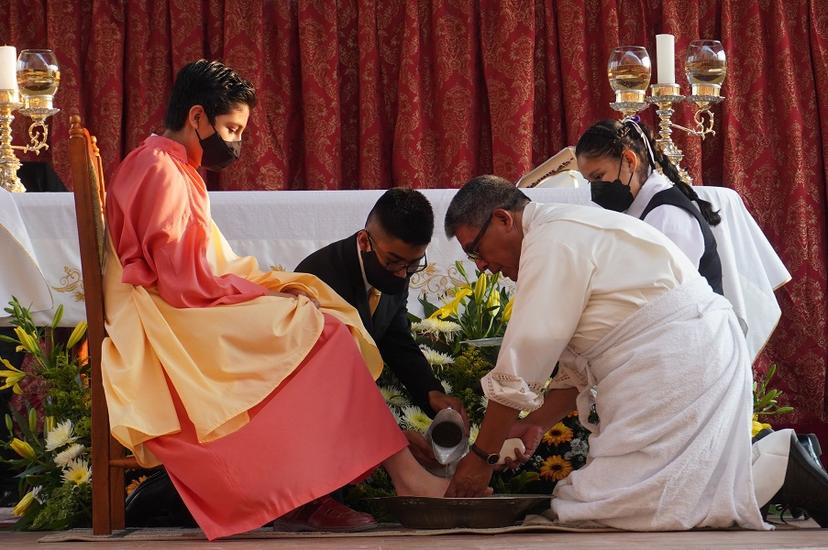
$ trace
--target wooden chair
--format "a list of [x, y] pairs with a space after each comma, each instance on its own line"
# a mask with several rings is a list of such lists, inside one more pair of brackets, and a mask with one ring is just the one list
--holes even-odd
[[103, 281], [103, 263], [105, 256], [105, 230], [104, 211], [105, 187], [101, 159], [95, 138], [83, 127], [79, 116], [73, 115], [70, 120], [69, 157], [75, 204], [88, 329], [87, 335], [91, 370], [91, 393], [92, 397], [91, 432], [93, 535], [108, 534], [125, 526], [125, 490], [124, 469], [139, 467], [134, 458], [125, 458], [125, 449], [111, 437], [107, 409], [101, 375], [101, 348], [105, 335]]

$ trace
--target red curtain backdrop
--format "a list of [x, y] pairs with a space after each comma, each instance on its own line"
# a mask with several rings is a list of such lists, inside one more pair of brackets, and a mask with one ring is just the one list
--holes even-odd
[[[215, 0], [5, 0], [0, 3], [0, 41], [21, 48], [49, 47], [57, 52], [63, 76], [56, 103], [64, 111], [53, 119], [52, 157], [57, 172], [65, 177], [68, 114], [79, 113], [99, 139], [107, 170], [148, 134], [161, 129], [165, 103], [176, 70], [199, 57], [221, 59], [255, 83], [260, 95], [237, 167], [209, 183], [216, 189], [332, 189], [409, 187], [457, 187], [472, 176], [488, 172], [514, 179], [577, 138], [596, 119], [614, 116], [605, 68], [611, 48], [621, 44], [647, 45], [655, 66], [655, 34], [668, 32], [676, 36], [676, 73], [687, 94], [683, 56], [691, 39], [720, 38], [727, 52], [728, 74], [722, 92], [728, 99], [715, 110], [717, 135], [703, 142], [674, 133], [694, 180], [737, 189], [794, 277], [778, 294], [784, 316], [758, 368], [774, 361], [780, 365], [779, 382], [797, 411], [785, 420], [809, 427], [828, 420], [826, 397], [828, 278], [826, 271], [826, 192], [828, 144], [822, 133], [828, 126], [828, 3], [824, 0], [582, 0], [337, 0]], [[688, 124], [692, 111], [682, 106], [676, 120]], [[17, 120], [15, 134], [22, 137], [24, 126]]]

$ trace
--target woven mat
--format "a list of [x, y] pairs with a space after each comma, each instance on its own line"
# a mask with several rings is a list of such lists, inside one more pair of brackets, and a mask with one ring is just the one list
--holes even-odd
[[[523, 524], [498, 528], [407, 529], [397, 524], [381, 524], [375, 529], [353, 533], [313, 532], [289, 532], [263, 528], [233, 536], [223, 540], [278, 539], [294, 539], [352, 537], [430, 536], [463, 534], [484, 535], [530, 532], [611, 532], [612, 528], [553, 524], [548, 520], [540, 516], [528, 516]], [[38, 542], [48, 543], [61, 542], [85, 542], [162, 541], [207, 540], [201, 530], [196, 528], [127, 528], [108, 535], [93, 535], [90, 529], [76, 529], [44, 535]]]
[[[460, 534], [481, 535], [492, 535], [512, 533], [527, 533], [562, 532], [577, 533], [614, 532], [618, 530], [585, 522], [576, 524], [562, 524], [554, 522], [543, 516], [530, 515], [519, 525], [497, 528], [410, 529], [402, 527], [398, 524], [383, 524], [372, 530], [354, 533], [310, 532], [287, 532], [264, 528], [232, 536], [221, 540], [294, 539], [414, 536], [456, 535]], [[201, 530], [196, 528], [129, 528], [106, 535], [93, 535], [90, 529], [76, 529], [48, 534], [37, 541], [45, 543], [66, 542], [102, 542], [207, 540]], [[773, 524], [780, 530], [811, 529], [819, 526], [811, 520], [777, 524]]]

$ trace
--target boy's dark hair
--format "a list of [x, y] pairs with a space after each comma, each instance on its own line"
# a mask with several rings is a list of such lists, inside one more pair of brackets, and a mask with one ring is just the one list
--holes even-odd
[[252, 109], [256, 102], [255, 90], [252, 84], [240, 76], [234, 71], [220, 62], [201, 59], [184, 66], [178, 73], [174, 83], [165, 118], [165, 128], [174, 131], [181, 130], [184, 126], [191, 108], [195, 105], [202, 105], [210, 123], [214, 125], [216, 116], [230, 112], [235, 104], [242, 103]]
[[426, 245], [430, 243], [433, 234], [434, 224], [434, 216], [430, 201], [421, 193], [413, 189], [393, 188], [385, 192], [376, 203], [369, 214], [366, 223], [372, 219], [377, 221], [386, 233], [401, 240], [410, 245]]

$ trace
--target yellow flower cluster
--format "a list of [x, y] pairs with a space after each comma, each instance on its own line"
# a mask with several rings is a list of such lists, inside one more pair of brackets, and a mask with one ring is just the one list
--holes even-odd
[[15, 367], [6, 359], [0, 358], [0, 362], [5, 368], [4, 370], [0, 370], [0, 377], [5, 378], [4, 384], [0, 386], [0, 390], [11, 388], [15, 394], [23, 394], [19, 384], [26, 376], [26, 373]]

